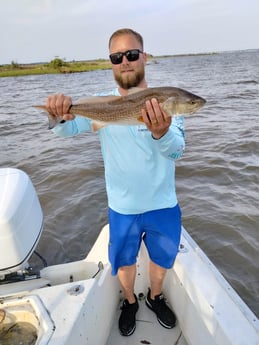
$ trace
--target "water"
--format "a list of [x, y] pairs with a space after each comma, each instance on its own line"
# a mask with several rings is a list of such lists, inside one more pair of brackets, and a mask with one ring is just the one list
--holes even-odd
[[[149, 86], [178, 86], [198, 94], [207, 99], [207, 105], [192, 117], [186, 117], [186, 151], [183, 158], [177, 162], [177, 192], [183, 215], [183, 224], [206, 253], [254, 312], [259, 316], [259, 134], [258, 110], [259, 106], [259, 50], [223, 53], [216, 55], [193, 56], [161, 59], [149, 64], [146, 71]], [[61, 92], [70, 95], [76, 99], [99, 91], [112, 89], [115, 85], [111, 71], [98, 71], [86, 73], [63, 75], [50, 75], [9, 78], [0, 79], [0, 142], [1, 146], [0, 167], [14, 167], [22, 169], [29, 174], [39, 195], [45, 217], [45, 226], [38, 250], [47, 260], [50, 265], [82, 259], [87, 254], [98, 235], [103, 225], [107, 223], [107, 203], [103, 173], [103, 166], [97, 134], [89, 133], [66, 139], [57, 137], [47, 130], [47, 117], [32, 108], [32, 104], [43, 103], [48, 94]]]
[[36, 344], [37, 338], [37, 329], [33, 325], [28, 322], [18, 322], [2, 326], [0, 324], [0, 345], [32, 345]]

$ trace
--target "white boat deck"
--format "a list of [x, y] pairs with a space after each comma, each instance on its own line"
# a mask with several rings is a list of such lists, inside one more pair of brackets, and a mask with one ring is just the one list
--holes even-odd
[[143, 344], [162, 345], [188, 345], [182, 333], [178, 323], [173, 329], [166, 329], [159, 324], [157, 320], [156, 316], [151, 310], [146, 307], [144, 298], [139, 303], [139, 308], [136, 319], [136, 329], [134, 333], [130, 336], [126, 337], [120, 335], [118, 327], [118, 320], [120, 313], [120, 303], [118, 306], [116, 316], [114, 322], [112, 326], [110, 335], [106, 345], [139, 345]]
[[105, 227], [86, 259], [76, 262], [47, 267], [41, 270], [41, 278], [35, 281], [31, 280], [0, 286], [1, 306], [6, 312], [5, 322], [9, 322], [9, 316], [21, 321], [28, 317], [38, 330], [38, 338], [35, 345], [69, 345], [73, 344], [84, 345], [139, 345], [143, 344], [162, 345], [258, 345], [259, 323], [256, 317], [235, 292], [184, 229], [181, 240], [182, 246], [173, 269], [168, 270], [162, 291], [177, 315], [177, 326], [170, 330], [163, 328], [158, 322], [155, 314], [145, 306], [145, 295], [149, 286], [148, 267], [148, 257], [146, 249], [142, 246], [138, 257], [135, 287], [135, 292], [138, 297], [140, 307], [137, 314], [136, 331], [129, 337], [120, 336], [118, 325], [122, 295], [121, 287], [117, 278], [111, 275], [111, 269], [107, 255], [108, 227]]

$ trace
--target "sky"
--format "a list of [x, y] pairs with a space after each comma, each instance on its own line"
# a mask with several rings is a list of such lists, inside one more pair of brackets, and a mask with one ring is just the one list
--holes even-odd
[[251, 49], [259, 49], [259, 0], [0, 0], [0, 64], [43, 62], [48, 62], [57, 57], [61, 58], [67, 61], [99, 59], [108, 57], [108, 41], [111, 34], [119, 28], [128, 27], [137, 31], [143, 36], [145, 45], [143, 50], [153, 55], [169, 55], [212, 52]]

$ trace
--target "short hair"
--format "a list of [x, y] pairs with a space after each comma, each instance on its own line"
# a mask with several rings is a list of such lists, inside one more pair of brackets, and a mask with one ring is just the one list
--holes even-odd
[[137, 32], [131, 29], [127, 28], [123, 28], [114, 32], [111, 36], [109, 40], [109, 47], [110, 49], [112, 39], [113, 39], [120, 36], [128, 34], [133, 35], [135, 36], [137, 40], [140, 43], [142, 50], [144, 47], [143, 37]]

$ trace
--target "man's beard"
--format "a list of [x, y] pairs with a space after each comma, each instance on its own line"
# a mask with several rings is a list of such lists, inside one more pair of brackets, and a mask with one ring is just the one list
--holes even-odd
[[137, 87], [140, 83], [144, 79], [145, 75], [144, 69], [142, 69], [138, 71], [135, 71], [135, 73], [130, 75], [124, 76], [120, 74], [116, 75], [114, 75], [114, 77], [119, 86], [124, 89], [129, 89], [133, 87]]

